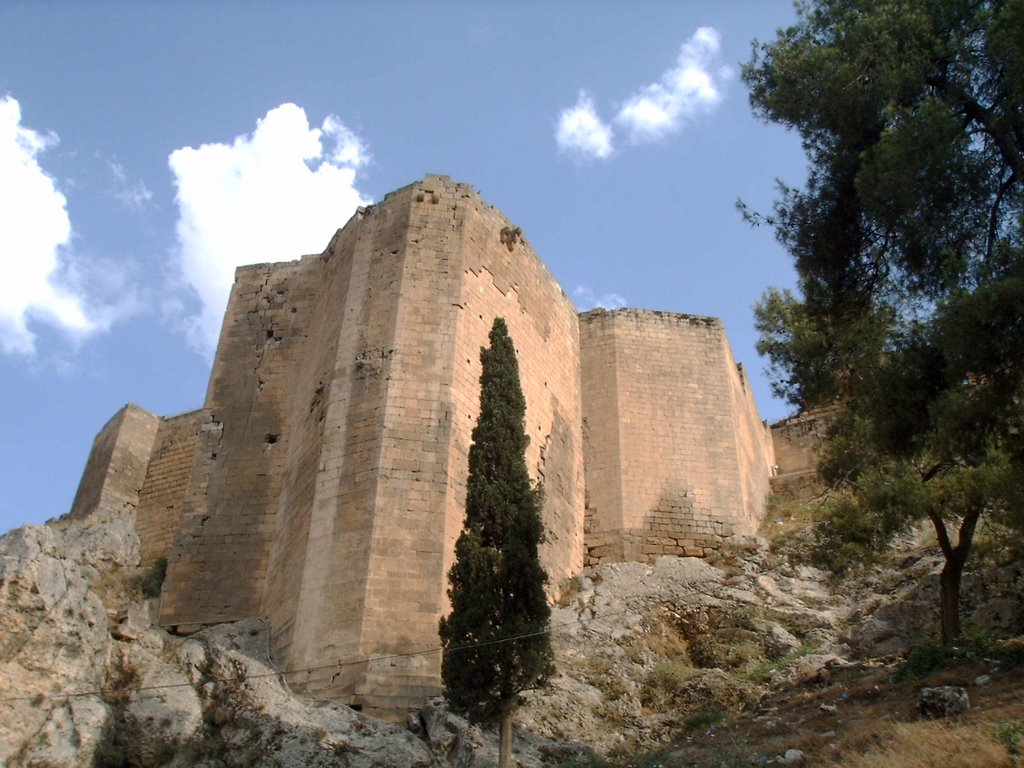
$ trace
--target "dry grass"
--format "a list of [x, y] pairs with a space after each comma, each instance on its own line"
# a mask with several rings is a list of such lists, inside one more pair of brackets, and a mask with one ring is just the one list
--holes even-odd
[[681, 629], [679, 616], [666, 606], [650, 611], [644, 618], [644, 633], [631, 636], [624, 647], [630, 658], [636, 663], [641, 664], [656, 663], [660, 661], [673, 661], [689, 663], [689, 646]]
[[[738, 713], [726, 708], [726, 718], [718, 724], [715, 735], [695, 733], [690, 739], [676, 744], [677, 765], [704, 768], [749, 768], [755, 755], [779, 756], [792, 747], [804, 751], [809, 767], [902, 768], [1024, 768], [1024, 664], [1006, 668], [992, 675], [989, 683], [979, 686], [972, 683], [979, 675], [993, 672], [993, 662], [957, 663], [913, 681], [897, 681], [895, 665], [855, 667], [835, 671], [821, 679], [773, 688], [757, 704]], [[923, 721], [918, 711], [918, 690], [924, 685], [958, 685], [968, 687], [971, 707], [967, 714], [948, 721]], [[743, 760], [723, 761], [712, 755], [711, 748], [726, 742], [743, 746]]]
[[857, 747], [857, 734], [850, 734], [839, 764], [848, 768], [932, 768], [939, 766], [962, 768], [1016, 768], [1019, 764], [1006, 746], [997, 739], [997, 726], [986, 722], [952, 723], [921, 721], [905, 723], [893, 723], [864, 733], [862, 743]]
[[771, 495], [768, 500], [767, 510], [761, 523], [758, 535], [772, 542], [780, 538], [784, 539], [802, 531], [814, 522], [814, 512], [821, 504], [820, 500], [814, 499], [806, 501], [799, 501], [783, 495]]
[[588, 658], [583, 666], [582, 676], [585, 681], [599, 690], [606, 699], [613, 700], [619, 699], [627, 693], [628, 689], [618, 666], [608, 659], [599, 657]]

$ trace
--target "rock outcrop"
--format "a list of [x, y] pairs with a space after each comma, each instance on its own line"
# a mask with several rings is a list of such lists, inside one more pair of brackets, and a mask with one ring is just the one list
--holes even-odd
[[108, 612], [98, 593], [118, 573], [137, 563], [138, 540], [128, 521], [111, 517], [87, 526], [25, 526], [0, 538], [0, 762], [9, 765], [69, 766], [90, 765], [111, 710], [102, 693], [113, 651]]
[[[142, 597], [137, 538], [128, 519], [112, 516], [20, 528], [0, 538], [0, 766], [24, 766], [386, 766], [483, 768], [496, 760], [496, 737], [449, 712], [441, 699], [430, 700], [402, 726], [377, 721], [343, 705], [296, 695], [271, 657], [267, 626], [260, 618], [218, 625], [183, 639], [157, 627], [158, 601]], [[755, 537], [732, 537], [714, 561], [663, 556], [652, 563], [618, 563], [587, 568], [563, 589], [551, 621], [558, 673], [545, 689], [528, 693], [518, 715], [514, 750], [520, 767], [537, 768], [620, 746], [653, 746], [701, 720], [702, 713], [725, 713], [756, 707], [771, 687], [828, 679], [833, 669], [849, 666], [856, 659], [898, 652], [934, 618], [929, 585], [938, 561], [920, 550], [891, 571], [879, 572], [834, 592], [826, 572], [786, 563]], [[989, 617], [992, 629], [1020, 632], [1021, 568], [1013, 566], [978, 584], [965, 584], [965, 604], [975, 617]]]
[[112, 516], [107, 519], [20, 528], [0, 538], [0, 766], [182, 765], [236, 766], [385, 766], [424, 768], [442, 763], [428, 741], [403, 728], [366, 717], [344, 706], [314, 703], [291, 694], [268, 657], [268, 634], [262, 620], [253, 619], [217, 626], [183, 640], [155, 627], [156, 601], [132, 599], [137, 574], [138, 542], [129, 520]]

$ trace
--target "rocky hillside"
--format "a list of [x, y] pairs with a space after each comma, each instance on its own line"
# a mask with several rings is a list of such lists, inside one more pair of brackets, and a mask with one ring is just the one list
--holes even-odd
[[[826, 573], [774, 556], [763, 539], [731, 539], [719, 561], [664, 557], [653, 564], [614, 564], [588, 570], [569, 585], [551, 620], [559, 673], [546, 689], [530, 693], [518, 717], [517, 756], [521, 765], [602, 765], [605, 753], [639, 764], [637, 756], [657, 755], [657, 765], [746, 765], [785, 760], [832, 763], [859, 731], [842, 726], [848, 698], [868, 685], [869, 701], [916, 698], [920, 682], [895, 683], [896, 658], [924, 640], [933, 617], [935, 558], [929, 549], [911, 545], [893, 568], [836, 588]], [[481, 766], [495, 764], [495, 739], [451, 715], [439, 701], [431, 702], [401, 726], [383, 723], [338, 705], [314, 703], [291, 692], [270, 660], [266, 627], [258, 618], [216, 627], [187, 638], [173, 637], [154, 625], [155, 600], [143, 597], [144, 572], [138, 568], [138, 541], [128, 520], [113, 518], [21, 528], [0, 538], [0, 766]], [[1004, 636], [1019, 633], [1024, 625], [1024, 569], [1017, 563], [970, 583], [966, 604], [975, 621]], [[995, 704], [1022, 682], [1019, 670], [978, 658], [967, 671], [973, 713]], [[1024, 704], [1011, 703], [997, 714], [1011, 725], [1024, 719]], [[724, 742], [737, 749], [734, 763], [721, 751]], [[888, 716], [896, 722], [902, 709], [889, 707]]]

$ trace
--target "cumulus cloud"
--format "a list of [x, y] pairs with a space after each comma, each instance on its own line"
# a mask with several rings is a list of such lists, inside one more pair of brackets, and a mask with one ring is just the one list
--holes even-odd
[[606, 293], [599, 296], [588, 286], [578, 285], [573, 292], [573, 296], [578, 309], [581, 311], [585, 311], [596, 308], [600, 308], [611, 310], [619, 309], [626, 306], [626, 299], [615, 293]]
[[356, 187], [356, 172], [370, 160], [365, 144], [335, 116], [329, 115], [318, 128], [311, 127], [304, 109], [288, 102], [273, 109], [257, 122], [254, 132], [236, 137], [231, 144], [214, 143], [176, 149], [168, 159], [177, 187], [178, 223], [178, 264], [182, 277], [200, 299], [199, 313], [185, 320], [191, 343], [205, 355], [213, 354], [236, 266], [245, 264], [289, 260], [304, 254], [320, 252], [358, 206], [370, 202]]
[[29, 327], [29, 321], [45, 322], [79, 338], [109, 325], [110, 317], [98, 317], [87, 311], [85, 297], [68, 283], [70, 265], [65, 251], [71, 237], [71, 225], [64, 196], [39, 164], [38, 157], [59, 141], [57, 135], [41, 133], [21, 124], [21, 109], [18, 101], [9, 95], [0, 99], [0, 266], [5, 276], [4, 290], [0, 294], [0, 351], [28, 355], [36, 352], [36, 337]]
[[731, 70], [718, 62], [720, 50], [720, 35], [712, 27], [701, 27], [682, 45], [675, 67], [665, 72], [659, 82], [644, 87], [625, 102], [616, 117], [616, 121], [627, 129], [633, 142], [658, 140], [680, 128], [684, 122], [709, 111], [721, 101], [723, 82], [731, 77]]
[[580, 155], [589, 158], [605, 159], [611, 155], [613, 146], [613, 129], [601, 120], [588, 93], [581, 90], [575, 105], [561, 112], [556, 133], [556, 140], [560, 150]]
[[[732, 69], [720, 63], [720, 34], [712, 27], [700, 27], [681, 47], [675, 65], [664, 73], [659, 81], [645, 86], [626, 99], [611, 122], [625, 130], [632, 144], [656, 141], [678, 131], [689, 121], [714, 109], [721, 102], [724, 84], [733, 76]], [[615, 133], [611, 124], [600, 117], [589, 94], [581, 90], [576, 105], [561, 112], [556, 133], [556, 140], [560, 150], [573, 152], [589, 158], [607, 159], [613, 154]]]

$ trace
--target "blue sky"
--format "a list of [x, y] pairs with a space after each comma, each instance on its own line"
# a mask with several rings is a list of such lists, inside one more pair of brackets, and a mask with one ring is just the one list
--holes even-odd
[[767, 40], [796, 18], [789, 0], [724, 0], [720, 2], [463, 2], [134, 3], [0, 3], [0, 265], [6, 278], [0, 292], [0, 530], [64, 514], [70, 505], [95, 432], [127, 401], [167, 416], [201, 406], [226, 292], [234, 266], [320, 252], [357, 206], [433, 172], [470, 183], [514, 221], [580, 308], [629, 306], [722, 317], [736, 356], [751, 374], [762, 417], [775, 421], [790, 410], [772, 399], [755, 351], [752, 307], [767, 285], [792, 286], [792, 264], [768, 230], [749, 228], [734, 207], [738, 198], [767, 211], [776, 193], [776, 178], [799, 186], [806, 175], [798, 138], [754, 118], [738, 73], [755, 39]]

